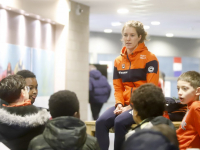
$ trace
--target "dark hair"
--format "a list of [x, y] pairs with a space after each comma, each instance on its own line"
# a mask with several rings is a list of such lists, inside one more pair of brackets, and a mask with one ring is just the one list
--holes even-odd
[[189, 82], [191, 86], [195, 89], [199, 87], [200, 87], [200, 73], [199, 73], [195, 71], [188, 71], [184, 73], [179, 76], [177, 81], [180, 81], [178, 80]]
[[15, 102], [15, 100], [16, 100], [20, 97], [21, 91], [21, 89], [24, 89], [26, 84], [25, 81], [25, 80], [22, 76], [18, 75], [11, 75], [5, 78], [0, 81], [0, 98], [4, 100], [9, 103]]
[[77, 97], [75, 93], [68, 90], [62, 90], [57, 92], [52, 95], [51, 96], [49, 100], [49, 110], [52, 117], [53, 118], [59, 117], [62, 116], [73, 116], [75, 112], [79, 112], [79, 102]]
[[169, 126], [165, 124], [159, 124], [152, 127], [153, 130], [161, 132], [166, 138], [167, 136], [167, 140], [168, 138], [170, 142], [177, 146], [179, 146], [179, 143], [177, 138], [176, 131], [174, 130]]
[[162, 116], [165, 109], [165, 100], [164, 96], [162, 92], [162, 89], [158, 87], [153, 84], [149, 83], [142, 85], [135, 90], [134, 91], [131, 97], [131, 101], [133, 105], [132, 107], [138, 112], [138, 114], [142, 120], [146, 119], [147, 118], [153, 117]]
[[26, 79], [27, 78], [36, 78], [35, 74], [32, 72], [28, 70], [23, 70], [19, 71], [15, 74], [20, 75]]

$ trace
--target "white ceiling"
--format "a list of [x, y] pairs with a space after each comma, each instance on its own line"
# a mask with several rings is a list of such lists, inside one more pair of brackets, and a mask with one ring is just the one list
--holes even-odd
[[[90, 7], [90, 31], [104, 32], [102, 31], [108, 28], [113, 30], [114, 33], [121, 33], [121, 29], [123, 25], [116, 27], [111, 26], [111, 22], [118, 22], [118, 21], [123, 23], [129, 20], [136, 20], [140, 21], [145, 25], [151, 26], [149, 27], [151, 28], [147, 30], [148, 34], [152, 35], [161, 36], [165, 36], [166, 33], [173, 33], [175, 37], [198, 38], [200, 38], [200, 0], [73, 0], [73, 1], [86, 5]], [[120, 8], [125, 8], [129, 9], [129, 14], [118, 14], [116, 10]], [[161, 25], [155, 26], [151, 25], [151, 21], [160, 21]]]

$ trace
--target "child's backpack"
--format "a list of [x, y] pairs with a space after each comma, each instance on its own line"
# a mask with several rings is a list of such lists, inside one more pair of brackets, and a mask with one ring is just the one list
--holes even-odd
[[187, 110], [187, 106], [186, 104], [182, 104], [181, 105], [180, 100], [176, 100], [170, 97], [165, 97], [166, 103], [166, 108], [168, 112], [169, 117], [171, 121], [182, 121], [183, 117], [184, 117]]

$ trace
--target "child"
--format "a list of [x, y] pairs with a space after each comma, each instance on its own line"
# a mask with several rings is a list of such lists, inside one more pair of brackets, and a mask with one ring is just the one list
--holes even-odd
[[28, 93], [30, 89], [29, 88], [26, 84], [25, 80], [22, 76], [18, 75], [11, 75], [7, 77], [0, 81], [0, 98], [8, 103], [7, 104], [7, 105], [4, 104], [0, 109], [0, 142], [1, 142], [6, 145], [9, 149], [16, 150], [27, 150], [29, 142], [30, 142], [32, 138], [42, 133], [45, 127], [45, 125], [49, 118], [49, 114], [46, 110], [42, 109], [39, 109], [31, 104], [31, 100], [27, 99], [29, 98], [29, 94]]
[[188, 148], [200, 148], [200, 103], [199, 99], [200, 91], [200, 75], [198, 72], [194, 71], [188, 71], [179, 76], [177, 83], [178, 95], [180, 100], [182, 104], [187, 104], [187, 111], [178, 130], [176, 131], [177, 133], [178, 141], [179, 139], [180, 150], [184, 150]]
[[62, 90], [64, 91], [59, 91], [50, 96], [49, 103], [49, 110], [51, 115], [53, 119], [48, 122], [44, 131], [42, 134], [36, 137], [30, 142], [28, 150], [61, 150], [100, 150], [96, 138], [86, 134], [86, 127], [84, 122], [79, 119], [80, 118], [79, 111], [79, 102], [77, 97], [75, 93], [67, 90]]
[[149, 83], [147, 84], [141, 85], [139, 88], [134, 91], [132, 95], [131, 100], [133, 111], [133, 118], [138, 126], [136, 126], [134, 130], [127, 133], [126, 138], [127, 138], [135, 132], [139, 131], [140, 129], [149, 128], [150, 128], [155, 125], [162, 124], [166, 124], [170, 126], [174, 131], [175, 133], [175, 129], [174, 126], [170, 120], [165, 118], [162, 116], [164, 111], [165, 111], [165, 99], [161, 89], [153, 84]]
[[15, 74], [20, 75], [25, 78], [26, 83], [27, 84], [25, 85], [30, 87], [29, 95], [29, 99], [30, 99], [32, 104], [34, 103], [36, 98], [38, 94], [38, 85], [35, 74], [32, 72], [28, 70], [23, 70], [19, 71]]

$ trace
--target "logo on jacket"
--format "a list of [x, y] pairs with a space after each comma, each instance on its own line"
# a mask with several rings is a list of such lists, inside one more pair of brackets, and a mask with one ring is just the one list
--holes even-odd
[[186, 130], [186, 128], [185, 128], [187, 124], [185, 123], [187, 122], [182, 122], [181, 124], [181, 128], [184, 130]]
[[186, 119], [189, 111], [188, 109], [181, 123], [181, 128], [184, 130], [186, 130], [186, 124], [187, 126]]
[[154, 67], [152, 66], [151, 66], [148, 68], [148, 72], [152, 73], [154, 71]]
[[146, 55], [140, 55], [140, 59], [146, 59]]
[[119, 71], [119, 74], [127, 74], [129, 72], [127, 71]]
[[125, 64], [122, 64], [122, 69], [125, 69]]

